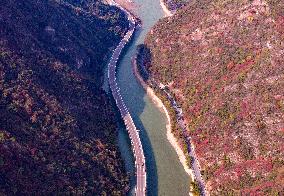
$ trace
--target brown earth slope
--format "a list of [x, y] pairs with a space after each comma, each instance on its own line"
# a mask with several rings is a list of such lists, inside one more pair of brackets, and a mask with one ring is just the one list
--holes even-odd
[[87, 5], [76, 4], [72, 7], [60, 4], [56, 1], [18, 0], [1, 0], [0, 5], [0, 195], [34, 195], [65, 194], [86, 195], [125, 195], [129, 188], [127, 176], [116, 144], [117, 134], [114, 114], [108, 97], [101, 89], [103, 68], [106, 64], [108, 56], [127, 30], [128, 23], [124, 14], [116, 8], [104, 5], [99, 1], [92, 1], [95, 5], [92, 10], [99, 7], [100, 12], [93, 11], [91, 16], [85, 13], [90, 11]]
[[146, 46], [151, 50], [151, 63], [147, 66], [153, 78], [169, 86], [170, 90], [176, 97], [184, 111], [188, 127], [188, 133], [192, 136], [198, 157], [202, 167], [207, 188], [212, 195], [244, 195], [251, 194], [272, 195], [277, 193], [283, 196], [284, 180], [284, 26], [284, 0], [245, 0], [239, 1], [208, 0], [204, 1], [198, 1], [181, 9], [172, 17], [161, 20], [146, 37]]

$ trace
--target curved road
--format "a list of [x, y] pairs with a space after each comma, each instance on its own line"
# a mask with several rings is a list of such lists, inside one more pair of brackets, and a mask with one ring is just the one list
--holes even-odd
[[181, 107], [179, 106], [173, 97], [170, 93], [166, 88], [161, 88], [165, 93], [167, 97], [167, 98], [170, 102], [171, 106], [174, 108], [177, 118], [177, 122], [180, 127], [182, 131], [183, 136], [185, 139], [187, 144], [189, 156], [192, 158], [192, 164], [191, 168], [192, 168], [195, 179], [199, 186], [201, 190], [201, 195], [204, 196], [208, 195], [207, 192], [205, 185], [205, 183], [202, 177], [201, 170], [201, 168], [195, 152], [194, 146], [192, 144], [192, 140], [190, 136], [187, 136], [187, 132], [186, 125]]
[[111, 91], [116, 103], [127, 129], [131, 142], [132, 148], [134, 155], [135, 159], [136, 177], [137, 178], [135, 191], [137, 196], [142, 196], [146, 195], [146, 173], [145, 158], [141, 142], [138, 131], [126, 106], [121, 96], [119, 88], [116, 81], [116, 68], [117, 62], [121, 53], [121, 52], [132, 36], [135, 30], [135, 26], [136, 26], [134, 17], [131, 16], [131, 14], [119, 6], [116, 5], [125, 11], [128, 15], [129, 25], [129, 30], [114, 51], [110, 61], [108, 65], [108, 79]]

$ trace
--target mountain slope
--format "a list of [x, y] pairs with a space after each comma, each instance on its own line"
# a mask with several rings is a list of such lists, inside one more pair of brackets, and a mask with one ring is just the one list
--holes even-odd
[[128, 23], [125, 15], [116, 8], [103, 5], [100, 0], [92, 2], [104, 7], [101, 14], [89, 13], [88, 7], [76, 7], [68, 6], [71, 1], [65, 4], [50, 0], [41, 1], [33, 0], [28, 1], [20, 0], [2, 0], [0, 6], [0, 123], [0, 194], [8, 195], [15, 194], [78, 194], [107, 195], [125, 195], [129, 188], [128, 179], [116, 143], [117, 133], [115, 123], [115, 117], [108, 97], [101, 89], [103, 69], [112, 50], [127, 30]]
[[284, 40], [284, 0], [271, 1], [267, 0], [219, 1], [205, 0], [207, 1], [198, 1], [181, 9], [172, 17], [161, 20], [146, 37], [146, 46], [151, 52], [151, 61], [147, 66], [153, 78], [168, 86], [177, 99], [184, 111], [188, 127], [188, 134], [192, 136], [196, 151], [203, 170], [208, 190], [214, 195], [243, 194], [258, 194], [271, 195], [275, 193], [283, 194], [284, 170], [283, 148], [284, 138]]

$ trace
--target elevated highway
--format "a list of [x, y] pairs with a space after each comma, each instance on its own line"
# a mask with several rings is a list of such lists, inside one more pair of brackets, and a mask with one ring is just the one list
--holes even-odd
[[139, 133], [126, 106], [120, 93], [120, 90], [116, 81], [116, 68], [117, 62], [122, 51], [125, 46], [131, 38], [135, 30], [136, 26], [135, 19], [131, 15], [131, 14], [122, 8], [128, 15], [129, 23], [129, 30], [119, 44], [114, 51], [112, 56], [108, 65], [108, 79], [111, 91], [117, 106], [125, 124], [129, 136], [131, 141], [131, 144], [134, 155], [135, 160], [136, 176], [136, 186], [135, 191], [137, 196], [146, 196], [146, 169], [144, 152], [142, 146], [140, 138]]

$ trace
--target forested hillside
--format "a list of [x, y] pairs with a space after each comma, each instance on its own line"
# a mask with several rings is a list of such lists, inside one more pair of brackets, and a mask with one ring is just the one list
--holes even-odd
[[211, 195], [284, 195], [284, 57], [284, 0], [244, 0], [240, 1], [226, 0], [204, 0], [188, 5], [181, 9], [174, 16], [161, 20], [148, 35], [145, 44], [151, 52], [151, 56], [147, 65], [151, 77], [168, 86], [182, 107], [187, 123], [187, 132], [192, 137], [196, 152], [203, 171], [203, 176], [206, 181], [206, 186]]
[[35, 0], [1, 0], [0, 5], [0, 195], [70, 195], [125, 195], [129, 188], [128, 180], [120, 154], [116, 145], [117, 134], [114, 115], [109, 98], [101, 89], [103, 69], [113, 48], [118, 44], [120, 39], [127, 30], [128, 23], [125, 15], [115, 7], [110, 7], [97, 0], [90, 1], [86, 4], [74, 4], [75, 1]]

